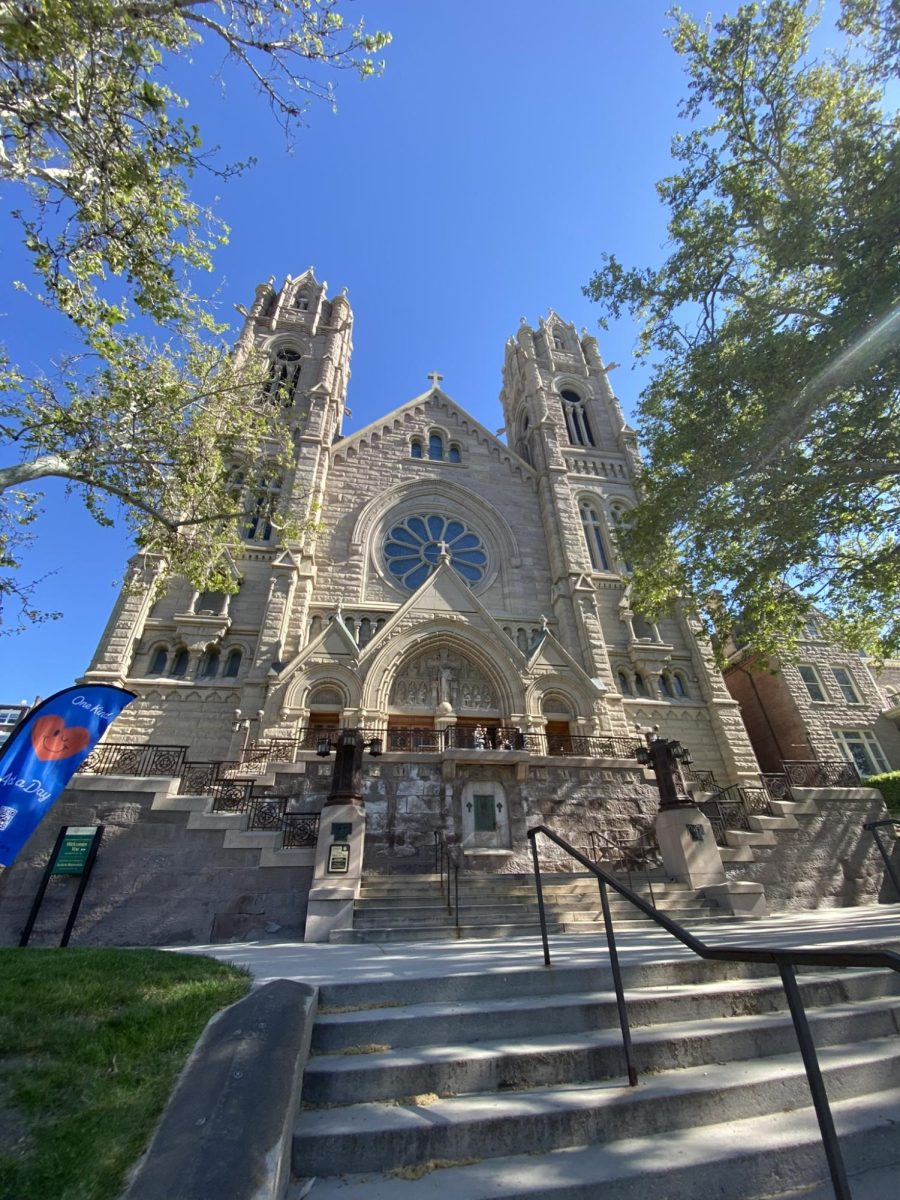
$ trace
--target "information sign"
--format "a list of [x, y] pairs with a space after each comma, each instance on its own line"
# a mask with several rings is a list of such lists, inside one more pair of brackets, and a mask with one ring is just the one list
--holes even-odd
[[70, 826], [66, 828], [54, 859], [51, 874], [56, 875], [81, 875], [84, 871], [90, 850], [98, 831], [98, 827], [76, 827]]
[[348, 873], [350, 860], [350, 843], [333, 843], [329, 848], [328, 866], [327, 869], [329, 873]]

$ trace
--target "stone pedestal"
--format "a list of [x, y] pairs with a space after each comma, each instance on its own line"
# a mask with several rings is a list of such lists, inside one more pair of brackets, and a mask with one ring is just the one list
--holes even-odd
[[655, 828], [664, 868], [671, 878], [697, 889], [726, 883], [726, 875], [710, 822], [698, 808], [692, 805], [662, 808], [657, 817]]
[[305, 942], [327, 942], [332, 930], [351, 930], [353, 925], [353, 907], [360, 888], [365, 834], [365, 811], [361, 804], [348, 802], [341, 804], [327, 804], [321, 814], [313, 882], [309, 897], [304, 938]]

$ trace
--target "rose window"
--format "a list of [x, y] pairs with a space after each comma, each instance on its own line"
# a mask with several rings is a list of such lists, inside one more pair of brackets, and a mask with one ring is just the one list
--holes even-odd
[[470, 585], [478, 584], [484, 576], [487, 564], [487, 555], [480, 537], [456, 518], [449, 519], [437, 514], [408, 517], [392, 527], [385, 538], [383, 553], [388, 572], [404, 587], [413, 590], [420, 586], [434, 571], [439, 564], [442, 551], [447, 551], [452, 568]]

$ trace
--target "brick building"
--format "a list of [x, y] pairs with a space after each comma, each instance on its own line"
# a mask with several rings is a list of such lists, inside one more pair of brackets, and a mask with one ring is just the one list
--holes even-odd
[[842, 649], [827, 640], [823, 624], [812, 618], [807, 624], [796, 663], [783, 663], [776, 659], [763, 663], [736, 649], [724, 677], [730, 694], [738, 701], [750, 740], [763, 771], [779, 771], [784, 760], [853, 760], [862, 777], [900, 768], [900, 731], [896, 722], [900, 714], [900, 662], [887, 662], [879, 669], [862, 657]]

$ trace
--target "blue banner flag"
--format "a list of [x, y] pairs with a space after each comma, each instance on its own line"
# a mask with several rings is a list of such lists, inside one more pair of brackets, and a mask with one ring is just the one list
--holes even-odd
[[13, 730], [0, 752], [0, 866], [10, 866], [21, 849], [111, 723], [135, 697], [135, 693], [116, 687], [104, 685], [87, 685], [62, 690], [35, 707]]

